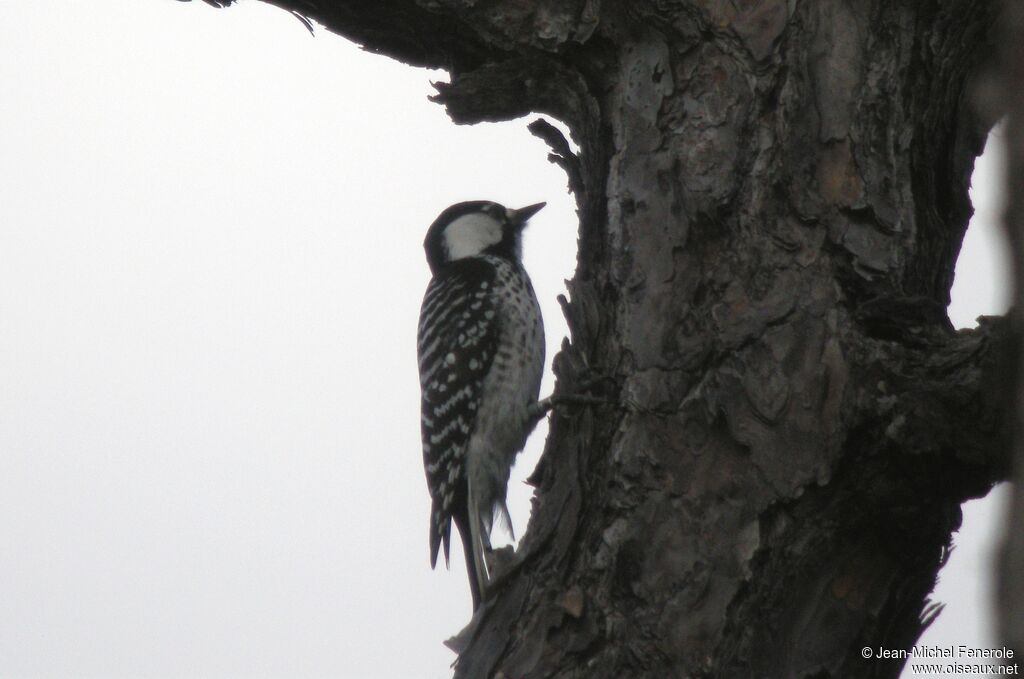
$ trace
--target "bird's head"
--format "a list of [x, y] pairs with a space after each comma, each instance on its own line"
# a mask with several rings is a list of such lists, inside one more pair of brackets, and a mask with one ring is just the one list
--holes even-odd
[[546, 205], [542, 202], [518, 209], [509, 209], [497, 203], [486, 201], [468, 201], [453, 205], [442, 212], [429, 228], [424, 242], [428, 263], [433, 273], [446, 264], [456, 260], [483, 254], [502, 256], [519, 262], [521, 257], [522, 232], [529, 218]]

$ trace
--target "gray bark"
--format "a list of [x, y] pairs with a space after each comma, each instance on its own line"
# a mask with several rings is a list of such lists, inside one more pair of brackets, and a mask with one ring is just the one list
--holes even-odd
[[595, 380], [608, 405], [557, 411], [539, 469], [533, 517], [519, 550], [501, 570], [493, 596], [465, 638], [456, 677], [896, 677], [902, 663], [862, 659], [861, 647], [908, 648], [937, 612], [927, 599], [960, 521], [960, 503], [1008, 476], [1009, 453], [1002, 434], [1014, 385], [1008, 324], [990, 318], [971, 332], [953, 332], [945, 313], [955, 260], [971, 211], [966, 187], [996, 110], [982, 116], [972, 104], [977, 81], [990, 59], [997, 8], [994, 0], [377, 0], [272, 0], [380, 53], [414, 64], [449, 69], [452, 83], [439, 85], [437, 99], [458, 123], [508, 119], [534, 112], [550, 114], [567, 123], [581, 150], [576, 157], [551, 126], [535, 125], [569, 175], [581, 214], [578, 268], [565, 306], [572, 337], [554, 363], [561, 392]]

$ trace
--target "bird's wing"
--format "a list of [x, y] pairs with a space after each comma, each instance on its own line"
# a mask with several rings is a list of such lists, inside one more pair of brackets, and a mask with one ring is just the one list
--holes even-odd
[[465, 455], [480, 401], [483, 381], [493, 361], [499, 342], [499, 318], [493, 303], [492, 290], [495, 274], [494, 267], [483, 259], [467, 258], [449, 264], [433, 278], [427, 289], [421, 310], [418, 334], [418, 351], [422, 401], [421, 421], [424, 463], [433, 502], [430, 521], [430, 543], [431, 567], [435, 567], [439, 545], [443, 540], [446, 564], [449, 556], [450, 524], [453, 514], [461, 530], [467, 520], [467, 488], [465, 474]]

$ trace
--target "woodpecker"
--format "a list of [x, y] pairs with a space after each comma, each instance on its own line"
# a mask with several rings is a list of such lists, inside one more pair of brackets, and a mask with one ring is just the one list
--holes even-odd
[[479, 606], [490, 576], [486, 556], [490, 551], [490, 534], [495, 517], [512, 529], [505, 498], [511, 465], [538, 419], [537, 408], [545, 351], [541, 311], [530, 280], [521, 261], [523, 231], [529, 218], [546, 205], [542, 202], [515, 210], [490, 201], [465, 201], [444, 210], [429, 228], [423, 245], [432, 276], [424, 296], [418, 325], [418, 352], [421, 393], [421, 425], [424, 466], [432, 504], [429, 527], [430, 561], [434, 569], [441, 544], [448, 565], [451, 523], [454, 519], [463, 545], [475, 612]]

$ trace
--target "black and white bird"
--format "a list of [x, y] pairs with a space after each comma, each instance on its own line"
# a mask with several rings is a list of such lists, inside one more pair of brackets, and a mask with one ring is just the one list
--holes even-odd
[[475, 611], [479, 606], [489, 579], [490, 532], [496, 517], [512, 526], [505, 501], [510, 469], [538, 418], [536, 409], [544, 363], [544, 332], [539, 304], [521, 260], [523, 230], [529, 218], [546, 205], [542, 202], [516, 210], [489, 201], [468, 201], [446, 208], [428, 229], [424, 244], [432, 277], [422, 303], [418, 331], [418, 351], [422, 409], [421, 420], [424, 465], [432, 503], [429, 531], [431, 566], [435, 568], [439, 549], [443, 543], [446, 564], [449, 557], [451, 522], [455, 522], [463, 543]]

